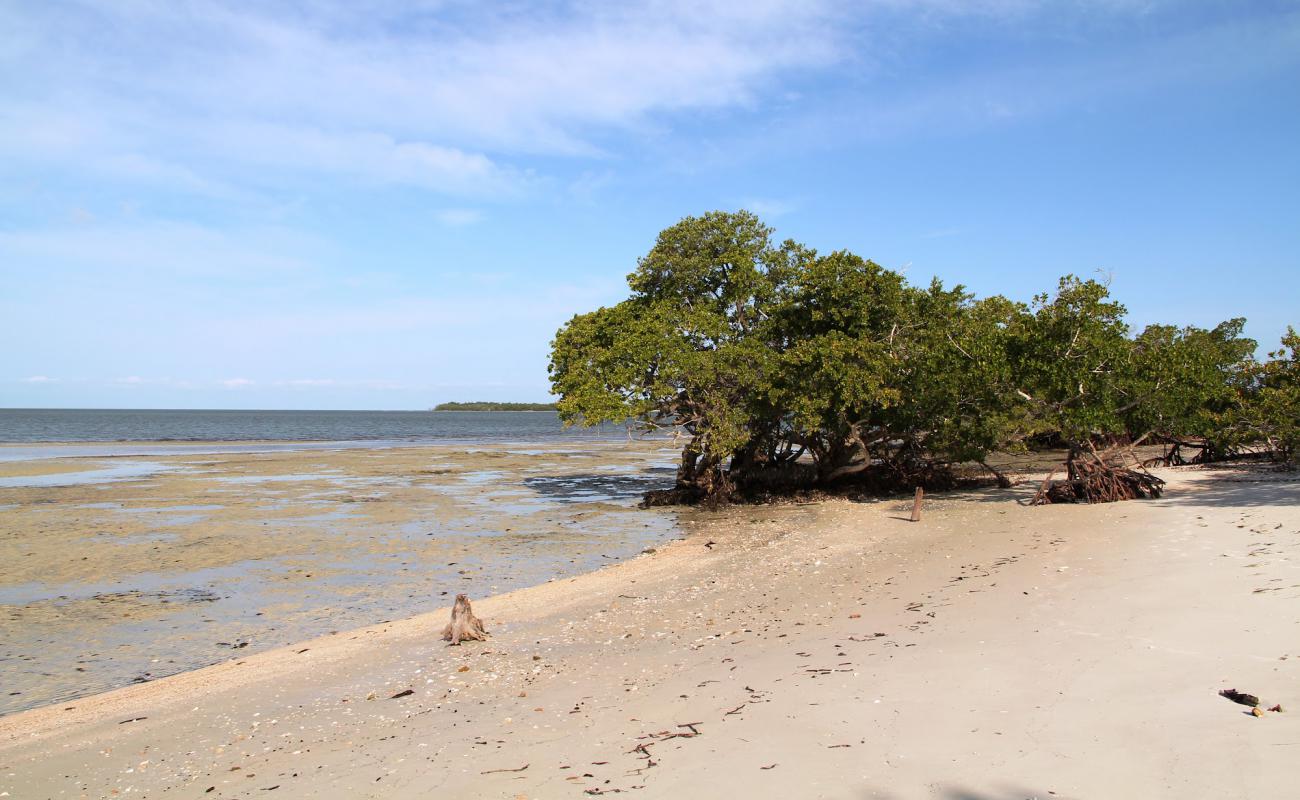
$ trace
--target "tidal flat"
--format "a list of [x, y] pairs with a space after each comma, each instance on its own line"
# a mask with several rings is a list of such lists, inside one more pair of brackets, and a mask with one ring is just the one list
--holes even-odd
[[341, 630], [401, 618], [443, 606], [459, 591], [481, 598], [586, 572], [631, 557], [677, 536], [677, 511], [636, 509], [642, 492], [671, 483], [675, 451], [663, 442], [587, 442], [539, 444], [448, 445], [0, 460], [0, 715], [154, 679]]

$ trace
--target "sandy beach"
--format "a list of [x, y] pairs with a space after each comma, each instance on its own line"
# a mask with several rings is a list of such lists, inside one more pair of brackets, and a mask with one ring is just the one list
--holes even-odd
[[[682, 520], [683, 539], [593, 573], [475, 601], [492, 635], [486, 643], [449, 647], [437, 639], [448, 610], [306, 641], [162, 680], [0, 718], [0, 787], [10, 797], [342, 797], [537, 798], [629, 794], [642, 797], [1011, 798], [1289, 797], [1300, 774], [1300, 605], [1300, 485], [1293, 474], [1249, 470], [1173, 471], [1164, 499], [1095, 506], [1023, 507], [1014, 502], [1032, 487], [936, 495], [920, 523], [908, 523], [902, 500], [821, 503], [694, 512]], [[1232, 687], [1285, 709], [1258, 717], [1217, 694]]]

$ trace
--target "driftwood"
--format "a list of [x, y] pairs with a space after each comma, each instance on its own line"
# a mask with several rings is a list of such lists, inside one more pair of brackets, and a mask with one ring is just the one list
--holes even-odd
[[451, 615], [451, 620], [442, 633], [443, 640], [448, 641], [453, 645], [457, 645], [464, 640], [482, 641], [486, 639], [487, 633], [481, 620], [474, 615], [468, 597], [464, 594], [458, 594]]
[[1260, 705], [1260, 701], [1258, 697], [1247, 693], [1243, 693], [1233, 689], [1226, 689], [1219, 692], [1220, 695], [1233, 702], [1252, 707], [1256, 707]]
[[918, 522], [921, 520], [924, 491], [923, 487], [918, 486], [915, 490], [914, 499], [910, 519], [913, 522]]

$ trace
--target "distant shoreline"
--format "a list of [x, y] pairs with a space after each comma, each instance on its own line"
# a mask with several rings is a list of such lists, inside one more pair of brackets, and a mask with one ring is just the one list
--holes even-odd
[[430, 411], [470, 411], [493, 412], [548, 412], [555, 413], [558, 409], [555, 403], [528, 403], [484, 401], [471, 401], [469, 402], [449, 402], [441, 403], [430, 409]]

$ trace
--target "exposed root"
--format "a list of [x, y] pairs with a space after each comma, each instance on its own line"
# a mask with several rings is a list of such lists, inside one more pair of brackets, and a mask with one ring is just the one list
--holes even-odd
[[465, 640], [484, 641], [488, 635], [481, 620], [474, 615], [467, 594], [458, 594], [453, 607], [450, 622], [444, 629], [442, 633], [443, 640], [448, 641], [454, 646]]
[[1159, 498], [1166, 482], [1145, 470], [1140, 464], [1137, 468], [1128, 467], [1094, 451], [1091, 455], [1074, 454], [1067, 463], [1067, 479], [1059, 481], [1045, 480], [1030, 505], [1076, 502], [1098, 503], [1147, 498]]
[[671, 489], [651, 490], [644, 495], [639, 507], [646, 508], [661, 506], [690, 505], [699, 504], [705, 497], [704, 493], [694, 487], [675, 487]]

